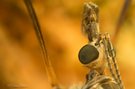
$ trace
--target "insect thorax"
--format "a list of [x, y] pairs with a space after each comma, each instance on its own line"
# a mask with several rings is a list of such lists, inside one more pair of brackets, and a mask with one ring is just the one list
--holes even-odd
[[91, 71], [88, 75], [87, 73], [87, 78], [86, 76], [87, 80], [85, 84], [82, 88], [83, 89], [120, 89], [119, 86], [111, 77], [104, 75], [99, 74], [96, 70]]

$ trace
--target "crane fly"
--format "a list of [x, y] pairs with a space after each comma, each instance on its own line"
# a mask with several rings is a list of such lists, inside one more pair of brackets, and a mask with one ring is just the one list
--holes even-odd
[[[99, 10], [98, 6], [91, 2], [84, 4], [84, 8], [82, 22], [82, 30], [87, 34], [88, 40], [89, 42], [84, 46], [80, 49], [78, 56], [79, 60], [84, 66], [88, 67], [90, 71], [88, 72], [90, 73], [86, 74], [86, 82], [81, 87], [73, 88], [76, 89], [124, 89], [124, 88], [118, 68], [116, 60], [116, 56], [114, 48], [111, 41], [110, 40], [110, 35], [107, 33], [104, 34], [100, 33], [99, 28], [99, 21], [98, 16]], [[33, 23], [35, 32], [40, 45], [42, 56], [43, 54], [43, 59], [44, 67], [48, 75], [48, 77], [50, 81], [50, 83], [53, 89], [66, 89], [68, 88], [63, 88], [63, 86], [61, 86], [57, 80], [57, 79], [50, 61], [48, 58], [47, 50], [45, 44], [38, 20], [34, 10], [32, 4], [30, 0], [24, 0], [25, 4], [27, 8]], [[108, 74], [106, 74], [105, 69], [107, 68], [109, 72]]]

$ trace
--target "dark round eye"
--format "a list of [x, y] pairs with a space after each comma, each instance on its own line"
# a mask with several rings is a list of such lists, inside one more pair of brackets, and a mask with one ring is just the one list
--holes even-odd
[[80, 49], [80, 50], [78, 55], [79, 59], [82, 64], [88, 64], [93, 61], [97, 59], [99, 57], [99, 53], [98, 50], [93, 46], [88, 44], [84, 46]]

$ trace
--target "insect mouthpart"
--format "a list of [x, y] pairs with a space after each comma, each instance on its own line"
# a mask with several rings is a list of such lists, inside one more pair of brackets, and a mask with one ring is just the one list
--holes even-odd
[[88, 36], [89, 41], [93, 41], [98, 38], [99, 33], [98, 18], [98, 13], [99, 11], [98, 6], [92, 3], [85, 3], [84, 8], [83, 17], [82, 21], [82, 25], [83, 29], [82, 27], [83, 30]]

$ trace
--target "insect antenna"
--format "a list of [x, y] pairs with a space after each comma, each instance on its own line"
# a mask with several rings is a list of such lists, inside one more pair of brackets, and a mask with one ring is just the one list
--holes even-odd
[[110, 72], [112, 77], [113, 77], [116, 82], [120, 82], [119, 81], [115, 75], [114, 70], [113, 72], [113, 67], [111, 63], [110, 55], [109, 54], [108, 42], [104, 37], [103, 42], [105, 49], [106, 58], [109, 69]]
[[[110, 40], [110, 35], [108, 33], [104, 35], [106, 35], [106, 38], [105, 38], [107, 42], [108, 47], [107, 45], [109, 55], [111, 58], [112, 59], [108, 59], [113, 62], [114, 70], [116, 74], [115, 79], [118, 83], [121, 89], [124, 89], [124, 87], [121, 77], [120, 73], [116, 59], [116, 54], [113, 46]], [[113, 73], [113, 72], [112, 71], [112, 73]]]
[[51, 62], [48, 57], [47, 49], [46, 48], [45, 41], [44, 41], [40, 26], [37, 18], [36, 14], [32, 5], [32, 2], [29, 0], [24, 0], [24, 2], [26, 6], [30, 16], [32, 20], [35, 32], [40, 45], [41, 51], [41, 53], [43, 57], [43, 61], [44, 67], [48, 75], [49, 81], [50, 79], [51, 85], [52, 87], [59, 88], [59, 86], [57, 81], [56, 76], [53, 69]]

